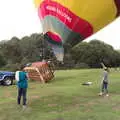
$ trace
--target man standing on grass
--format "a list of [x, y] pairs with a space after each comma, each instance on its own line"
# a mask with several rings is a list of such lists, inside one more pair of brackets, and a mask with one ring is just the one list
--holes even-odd
[[16, 71], [15, 78], [17, 82], [18, 92], [17, 103], [19, 106], [21, 102], [21, 98], [23, 95], [23, 108], [26, 108], [26, 102], [27, 98], [26, 100], [27, 93], [28, 83], [28, 77], [27, 73], [23, 70], [24, 68], [24, 66], [21, 66], [20, 70], [21, 69], [20, 71]]
[[108, 74], [108, 68], [106, 67], [104, 67], [103, 75], [101, 87], [101, 91], [99, 95], [103, 95], [105, 93], [106, 96], [109, 96], [108, 91], [108, 81], [109, 83]]

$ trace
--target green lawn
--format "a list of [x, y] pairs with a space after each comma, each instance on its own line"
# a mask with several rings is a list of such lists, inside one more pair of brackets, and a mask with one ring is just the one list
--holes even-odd
[[[101, 119], [108, 120], [120, 120], [120, 72], [114, 72], [114, 71], [110, 73], [110, 81], [109, 88], [110, 96], [108, 97], [104, 96], [98, 96], [98, 95], [100, 88], [100, 84], [102, 72], [102, 70], [96, 69], [89, 69], [85, 70], [72, 70], [60, 71], [56, 71], [55, 75], [55, 79], [46, 84], [40, 84], [37, 82], [31, 82], [29, 83], [28, 94], [28, 105], [26, 109], [24, 110], [23, 111], [22, 106], [17, 106], [16, 102], [17, 90], [16, 86], [15, 85], [7, 87], [5, 86], [0, 86], [0, 120], [103, 120]], [[86, 81], [90, 81], [94, 83], [93, 84], [89, 86], [83, 86], [82, 83]]]

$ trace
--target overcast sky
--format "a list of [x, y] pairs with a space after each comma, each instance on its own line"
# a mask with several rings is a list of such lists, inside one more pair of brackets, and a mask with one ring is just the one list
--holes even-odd
[[[0, 36], [0, 40], [8, 40], [15, 36], [19, 38], [21, 38], [25, 36], [26, 35], [30, 35], [33, 33], [41, 33], [42, 31], [41, 25], [39, 19], [37, 15], [37, 11], [35, 8], [34, 3], [33, 5], [33, 0], [0, 0]], [[108, 26], [100, 31], [96, 34], [92, 36], [85, 40], [88, 41], [89, 41], [93, 39], [98, 39], [103, 41], [111, 45], [116, 49], [120, 49], [120, 18], [118, 18], [118, 19]]]

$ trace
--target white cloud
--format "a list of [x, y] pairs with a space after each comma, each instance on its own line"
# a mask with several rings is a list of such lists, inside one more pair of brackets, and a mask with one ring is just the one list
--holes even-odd
[[7, 39], [9, 39], [14, 36], [21, 37], [23, 37], [25, 35], [29, 35], [36, 32], [41, 32], [41, 27], [40, 22], [38, 18], [37, 12], [34, 6], [33, 1], [34, 0], [1, 0], [0, 3], [0, 16], [1, 14], [0, 19], [0, 40]]
[[117, 19], [109, 25], [104, 28], [95, 34], [85, 40], [86, 41], [91, 41], [93, 39], [97, 39], [105, 42], [106, 43], [110, 44], [111, 45], [116, 49], [120, 49], [120, 17]]

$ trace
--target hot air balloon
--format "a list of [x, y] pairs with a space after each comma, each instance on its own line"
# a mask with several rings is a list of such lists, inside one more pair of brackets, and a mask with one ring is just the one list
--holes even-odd
[[59, 61], [63, 61], [64, 53], [64, 47], [63, 49], [64, 44], [69, 43], [73, 46], [77, 44], [79, 42], [90, 36], [99, 30], [104, 27], [111, 22], [117, 17], [119, 16], [120, 12], [120, 0], [34, 0], [35, 2], [35, 4], [38, 9], [38, 14], [41, 21], [43, 27], [43, 31], [45, 38], [49, 43], [51, 45], [56, 56]]

